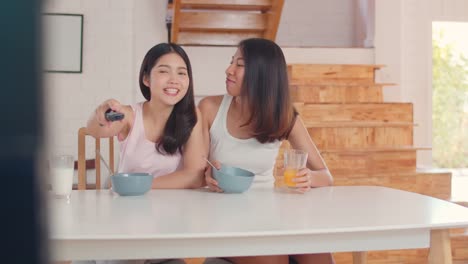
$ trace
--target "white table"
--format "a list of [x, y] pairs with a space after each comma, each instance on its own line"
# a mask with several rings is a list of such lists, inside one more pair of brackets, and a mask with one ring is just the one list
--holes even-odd
[[451, 263], [450, 240], [447, 228], [468, 227], [468, 208], [430, 197], [398, 190], [381, 187], [350, 186], [317, 188], [303, 195], [276, 192], [271, 189], [252, 189], [243, 194], [225, 194], [213, 193], [202, 190], [154, 190], [141, 197], [121, 197], [107, 190], [97, 191], [73, 191], [70, 204], [63, 200], [50, 200], [50, 237], [54, 260], [179, 258], [283, 254], [331, 252], [355, 252], [355, 262], [365, 263], [365, 251], [431, 247], [429, 263]]

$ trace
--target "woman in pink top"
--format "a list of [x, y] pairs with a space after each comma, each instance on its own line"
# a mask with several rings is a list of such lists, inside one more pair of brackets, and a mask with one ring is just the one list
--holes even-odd
[[[203, 186], [203, 177], [205, 166], [203, 158], [206, 154], [203, 140], [200, 111], [195, 107], [191, 65], [188, 56], [180, 46], [170, 43], [162, 43], [155, 46], [148, 51], [142, 63], [139, 76], [139, 83], [141, 91], [146, 101], [132, 105], [123, 105], [115, 99], [109, 99], [99, 105], [89, 120], [87, 125], [88, 133], [97, 138], [117, 136], [120, 143], [120, 153], [119, 172], [146, 172], [154, 175], [153, 188], [197, 188]], [[124, 119], [112, 122], [105, 119], [105, 113], [108, 109], [124, 114]]]

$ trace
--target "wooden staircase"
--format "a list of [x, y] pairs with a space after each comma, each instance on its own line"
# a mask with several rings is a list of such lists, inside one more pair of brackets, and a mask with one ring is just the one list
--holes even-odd
[[[384, 102], [382, 94], [383, 87], [391, 85], [375, 83], [375, 71], [382, 66], [370, 65], [288, 65], [290, 87], [295, 104], [311, 136], [324, 158], [334, 177], [335, 185], [373, 185], [389, 187], [427, 195], [450, 201], [451, 191], [451, 171], [436, 169], [416, 169], [416, 152], [429, 148], [413, 146], [413, 127], [417, 125], [413, 121], [413, 107], [411, 103], [394, 103]], [[428, 249], [408, 250], [372, 251], [368, 254], [368, 264], [420, 264], [427, 263]], [[453, 264], [468, 264], [468, 229], [452, 229], [451, 234]], [[352, 253], [334, 253], [336, 264], [352, 264]], [[282, 146], [277, 159], [278, 163], [282, 162], [282, 151], [289, 145], [286, 141]], [[190, 264], [200, 264], [205, 259], [185, 259]], [[468, 203], [459, 203], [467, 207]]]
[[171, 32], [171, 42], [183, 45], [226, 46], [235, 46], [242, 40], [247, 38], [258, 37], [275, 40], [283, 6], [285, 0], [176, 0], [168, 7], [173, 9], [173, 14]]
[[[423, 170], [416, 168], [416, 152], [430, 148], [413, 146], [413, 129], [416, 125], [413, 120], [413, 105], [409, 103], [391, 103], [383, 101], [383, 87], [391, 85], [375, 83], [375, 71], [383, 67], [379, 65], [313, 65], [295, 64], [288, 66], [291, 93], [297, 109], [303, 119], [308, 131], [324, 158], [334, 178], [335, 185], [374, 185], [390, 187], [423, 194], [442, 199], [449, 200], [451, 195], [451, 172], [433, 169]], [[369, 251], [368, 263], [407, 264], [416, 264], [427, 263], [428, 250]], [[452, 230], [452, 248], [454, 263], [468, 263], [468, 230]], [[351, 253], [335, 253], [336, 264], [352, 264]], [[277, 162], [282, 162], [281, 150]], [[289, 145], [285, 142], [282, 149]]]
[[416, 157], [417, 151], [431, 149], [423, 146], [417, 147], [413, 146], [413, 129], [416, 125], [413, 120], [413, 107], [412, 103], [383, 102], [383, 87], [392, 84], [383, 84], [375, 83], [375, 71], [383, 67], [379, 65], [315, 65], [296, 64], [288, 66], [291, 93], [296, 107], [304, 121], [309, 133], [323, 156], [334, 177], [336, 185], [382, 185], [410, 191], [422, 193], [444, 199], [450, 199], [451, 172], [436, 170], [417, 170]]

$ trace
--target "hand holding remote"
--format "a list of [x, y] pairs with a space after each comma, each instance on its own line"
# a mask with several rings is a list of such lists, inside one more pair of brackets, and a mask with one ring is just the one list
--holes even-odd
[[124, 114], [122, 113], [116, 112], [109, 108], [105, 113], [105, 118], [106, 120], [111, 122], [121, 120], [124, 118]]
[[124, 119], [124, 106], [120, 104], [120, 102], [114, 99], [108, 99], [101, 104], [96, 108], [95, 113], [94, 120], [96, 120], [99, 127], [107, 127], [109, 128], [111, 126], [112, 122]]

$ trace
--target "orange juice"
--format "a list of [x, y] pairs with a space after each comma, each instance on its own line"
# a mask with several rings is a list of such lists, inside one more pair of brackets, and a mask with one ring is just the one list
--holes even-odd
[[289, 187], [296, 187], [296, 183], [292, 180], [296, 177], [297, 171], [296, 169], [285, 169], [284, 174], [284, 180], [285, 184]]

